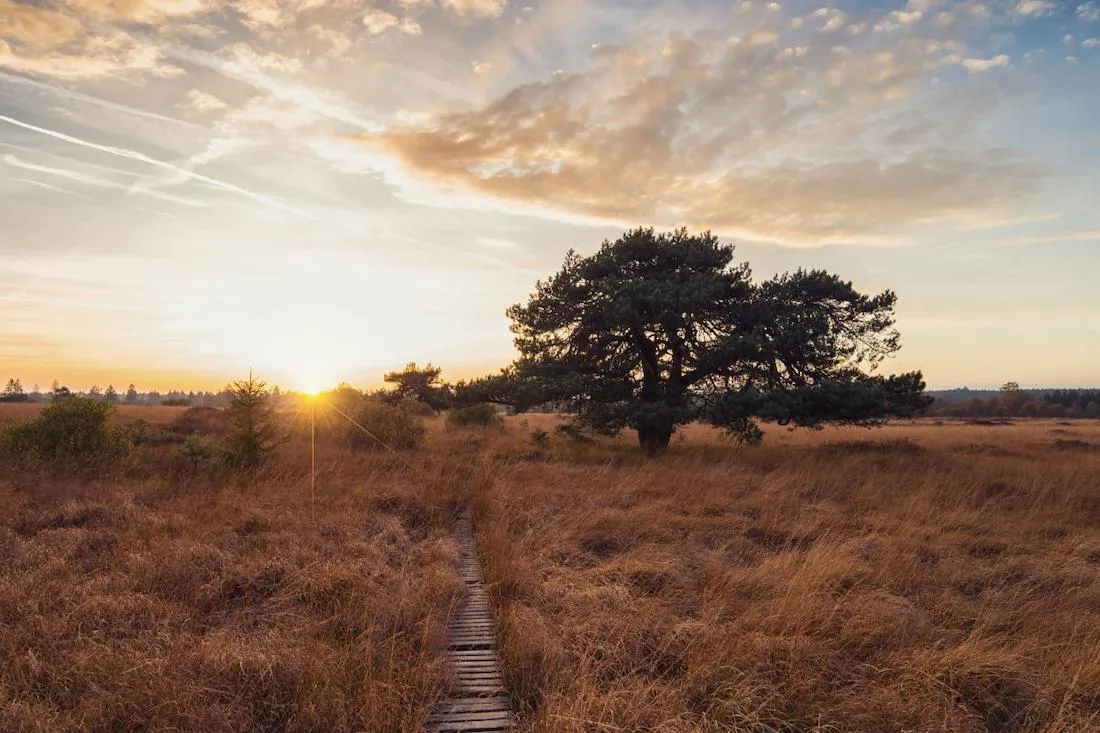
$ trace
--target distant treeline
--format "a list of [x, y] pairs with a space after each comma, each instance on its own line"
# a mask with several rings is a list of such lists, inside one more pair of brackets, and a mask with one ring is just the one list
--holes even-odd
[[[934, 401], [924, 414], [931, 416], [969, 418], [978, 417], [1077, 417], [1100, 418], [1100, 389], [1023, 389], [1013, 382], [1008, 382], [998, 390], [972, 390], [968, 388], [928, 391]], [[121, 393], [110, 384], [105, 388], [94, 387], [85, 392], [77, 392], [55, 382], [48, 391], [43, 391], [36, 385], [30, 390], [25, 389], [19, 379], [11, 378], [0, 392], [0, 402], [35, 402], [46, 403], [74, 395], [101, 397], [110, 403], [126, 405], [227, 407], [233, 397], [229, 388], [218, 391], [157, 391], [139, 392], [133, 384]], [[407, 393], [438, 410], [448, 405], [453, 387], [439, 383], [440, 369], [429, 364], [426, 369], [418, 369], [415, 364], [409, 364], [404, 371], [386, 375], [386, 381], [396, 384], [402, 394]], [[271, 393], [278, 405], [281, 399], [292, 400], [295, 395], [275, 387]], [[558, 406], [549, 405], [529, 410], [535, 412], [558, 410]], [[379, 392], [376, 396], [385, 398], [392, 393]]]
[[[132, 383], [125, 391], [119, 391], [112, 385], [102, 387], [95, 386], [86, 391], [75, 391], [55, 381], [49, 390], [42, 390], [37, 384], [27, 390], [19, 378], [10, 378], [0, 393], [0, 402], [28, 402], [49, 403], [72, 396], [100, 397], [112, 404], [159, 406], [192, 406], [223, 407], [229, 405], [233, 393], [227, 388], [217, 392], [209, 391], [186, 391], [174, 390], [163, 393], [155, 390], [140, 393]], [[279, 388], [275, 387], [272, 394], [277, 398], [281, 396]]]
[[938, 417], [1077, 417], [1100, 418], [1100, 389], [1022, 389], [1014, 381], [1006, 384], [999, 390], [970, 390], [965, 388], [930, 392], [934, 399], [926, 414]]

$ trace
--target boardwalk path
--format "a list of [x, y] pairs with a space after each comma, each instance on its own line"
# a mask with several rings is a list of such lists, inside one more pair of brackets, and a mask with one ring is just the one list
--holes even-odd
[[440, 703], [425, 724], [424, 733], [489, 733], [510, 730], [514, 719], [511, 701], [504, 687], [501, 664], [494, 629], [493, 619], [477, 554], [471, 519], [467, 510], [456, 522], [454, 533], [460, 552], [459, 571], [466, 588], [466, 595], [451, 621], [448, 632], [448, 656], [456, 682], [450, 696]]

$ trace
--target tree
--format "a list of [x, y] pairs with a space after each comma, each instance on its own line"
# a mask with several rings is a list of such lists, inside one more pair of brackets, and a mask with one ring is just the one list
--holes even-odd
[[109, 385], [104, 393], [104, 396], [107, 402], [111, 404], [116, 404], [119, 400], [118, 394], [113, 385]]
[[0, 394], [0, 402], [24, 402], [29, 400], [29, 396], [26, 393], [19, 378], [11, 378], [3, 390]]
[[125, 398], [124, 399], [126, 404], [137, 404], [139, 397], [139, 395], [134, 384], [130, 384], [125, 394]]
[[271, 394], [263, 381], [256, 380], [250, 371], [248, 379], [233, 383], [227, 390], [231, 395], [227, 409], [232, 427], [227, 442], [230, 453], [237, 465], [246, 468], [255, 467], [287, 440], [281, 433], [278, 423], [278, 417]]
[[429, 364], [420, 369], [414, 361], [405, 365], [404, 371], [387, 373], [383, 378], [386, 383], [394, 385], [394, 389], [387, 395], [399, 399], [412, 399], [427, 405], [437, 412], [449, 406], [451, 401], [450, 391], [441, 381], [442, 369]]
[[1018, 416], [1023, 405], [1030, 399], [1030, 395], [1022, 390], [1017, 382], [1011, 381], [1002, 385], [997, 399], [998, 407], [997, 412], [1003, 416]]
[[559, 402], [589, 427], [612, 433], [626, 427], [636, 430], [640, 444], [651, 456], [666, 448], [677, 426], [700, 418], [722, 427], [742, 441], [756, 442], [762, 437], [757, 418], [806, 428], [832, 424], [877, 425], [890, 416], [909, 416], [929, 405], [920, 372], [885, 377], [869, 373], [900, 348], [893, 317], [896, 295], [890, 291], [867, 297], [828, 272], [799, 270], [754, 285], [747, 264], [733, 264], [733, 249], [709, 233], [693, 236], [683, 229], [658, 235], [651, 229], [635, 229], [586, 258], [570, 250], [560, 271], [538, 286], [527, 302], [508, 309], [520, 359], [499, 375], [460, 386], [461, 401], [496, 401], [524, 409], [543, 402]]
[[52, 384], [50, 396], [52, 402], [57, 402], [65, 400], [72, 396], [71, 390], [66, 386], [62, 385], [55, 379]]

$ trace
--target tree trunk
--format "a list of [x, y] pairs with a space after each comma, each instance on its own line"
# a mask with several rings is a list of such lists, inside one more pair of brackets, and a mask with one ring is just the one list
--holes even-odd
[[663, 453], [670, 443], [672, 432], [672, 428], [652, 425], [643, 425], [638, 428], [638, 432], [639, 444], [649, 457], [653, 457]]

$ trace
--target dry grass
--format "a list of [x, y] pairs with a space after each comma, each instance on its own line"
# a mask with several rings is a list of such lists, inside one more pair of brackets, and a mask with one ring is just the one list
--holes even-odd
[[[695, 428], [660, 461], [643, 460], [624, 441], [531, 451], [514, 421], [511, 442], [498, 444], [495, 487], [478, 501], [481, 542], [503, 630], [505, 674], [524, 713], [522, 731], [1097, 731], [1100, 724], [1100, 453], [1079, 446], [1100, 445], [1100, 424], [1037, 422], [1006, 426], [915, 423], [875, 431], [843, 430], [799, 434], [773, 430], [764, 448], [738, 450], [705, 428]], [[528, 431], [547, 418], [530, 418]]]
[[[128, 424], [139, 420], [143, 420], [154, 425], [167, 425], [191, 409], [186, 407], [130, 405], [120, 405], [115, 408], [115, 420], [121, 424]], [[0, 425], [9, 422], [36, 418], [47, 403], [0, 403]]]
[[[167, 458], [172, 446], [153, 447], [125, 474], [94, 483], [0, 472], [0, 731], [184, 730], [189, 731], [413, 731], [447, 686], [441, 651], [443, 629], [459, 590], [446, 524], [454, 505], [470, 498], [477, 512], [482, 553], [500, 619], [507, 678], [527, 731], [1100, 731], [1100, 472], [1100, 423], [1031, 422], [990, 426], [920, 422], [871, 431], [847, 430], [801, 433], [772, 430], [763, 448], [738, 448], [712, 430], [692, 426], [661, 460], [645, 460], [628, 438], [582, 442], [554, 434], [555, 416], [510, 417], [504, 430], [452, 429], [432, 420], [427, 449], [403, 461], [387, 453], [351, 453], [334, 441], [320, 446], [316, 521], [309, 514], [306, 446], [299, 438], [255, 478], [182, 471]], [[170, 427], [182, 408], [122, 408], [118, 419]]]
[[321, 451], [316, 520], [311, 520], [306, 446], [298, 441], [258, 477], [117, 476], [92, 485], [49, 474], [0, 478], [0, 731], [416, 731], [446, 682], [440, 652], [446, 619], [461, 589], [454, 572], [455, 554], [445, 526], [457, 485], [453, 477], [425, 466], [412, 470], [390, 457], [354, 455], [328, 448]]

